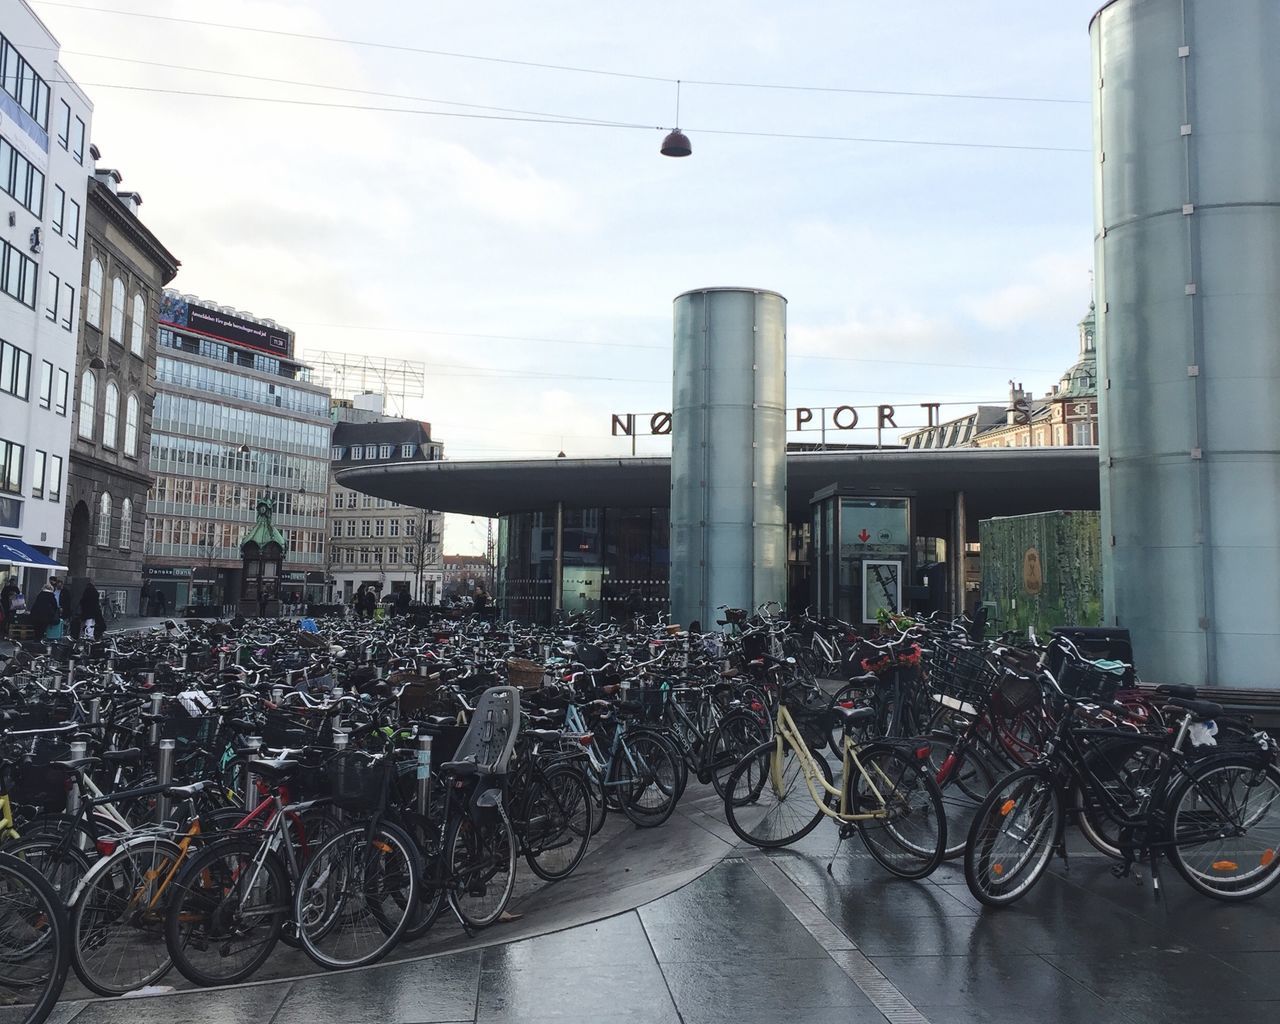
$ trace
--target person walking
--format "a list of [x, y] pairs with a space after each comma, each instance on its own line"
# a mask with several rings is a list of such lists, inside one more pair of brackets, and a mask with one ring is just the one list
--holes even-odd
[[147, 615], [149, 608], [149, 602], [150, 588], [149, 581], [144, 580], [141, 586], [139, 594], [139, 611], [138, 613], [140, 617]]
[[257, 590], [257, 613], [260, 618], [265, 617], [266, 613], [267, 597], [264, 587], [259, 586]]
[[17, 614], [25, 609], [25, 600], [15, 578], [11, 576], [0, 591], [0, 627], [3, 631], [7, 635]]
[[83, 639], [94, 640], [97, 626], [103, 619], [99, 592], [91, 580], [86, 581], [80, 597], [78, 609], [81, 622], [81, 635]]
[[408, 589], [401, 589], [397, 595], [395, 605], [397, 613], [401, 616], [408, 616], [410, 609], [411, 599]]
[[31, 609], [31, 621], [37, 637], [41, 639], [60, 639], [62, 635], [62, 626], [59, 607], [54, 585], [55, 581], [51, 578], [40, 591]]
[[483, 585], [478, 583], [472, 599], [473, 607], [478, 617], [485, 618], [489, 602], [489, 597]]

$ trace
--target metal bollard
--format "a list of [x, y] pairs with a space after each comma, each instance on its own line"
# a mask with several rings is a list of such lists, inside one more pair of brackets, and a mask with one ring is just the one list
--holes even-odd
[[[159, 751], [157, 771], [159, 785], [168, 786], [172, 784], [173, 780], [174, 763], [176, 754], [176, 740], [167, 738], [159, 741]], [[163, 792], [156, 795], [155, 816], [156, 824], [162, 824], [168, 820], [171, 807], [171, 798]]]
[[[247, 762], [243, 765], [242, 774], [243, 809], [247, 812], [253, 811], [259, 802], [256, 790], [256, 778], [250, 770]], [[245, 746], [255, 751], [255, 755], [260, 752], [263, 740], [258, 736], [251, 736], [246, 739]]]
[[[164, 698], [162, 694], [153, 694], [151, 700], [150, 713], [155, 716], [161, 715], [163, 711], [163, 704]], [[159, 743], [159, 735], [160, 727], [158, 719], [152, 721], [149, 734], [149, 745], [154, 746]]]
[[185, 671], [188, 667], [188, 653], [184, 651], [182, 654], [182, 659], [179, 668]]
[[375, 667], [374, 671], [375, 675], [374, 676], [375, 680], [379, 680], [383, 679], [383, 667], [380, 665]]
[[430, 667], [426, 662], [418, 664], [418, 673], [419, 677], [425, 678], [430, 675]]
[[[67, 793], [66, 807], [68, 815], [76, 815], [80, 809], [81, 801], [81, 793], [78, 778], [73, 777], [72, 783]], [[83, 741], [73, 741], [69, 747], [70, 752], [68, 760], [75, 761], [87, 757], [87, 743]]]
[[219, 652], [219, 671], [223, 671], [226, 667], [226, 652], [221, 650]]
[[278, 705], [282, 703], [284, 696], [284, 687], [279, 685], [272, 686], [271, 695], [272, 702]]
[[429, 735], [420, 735], [417, 739], [417, 793], [416, 797], [418, 813], [426, 816], [429, 810], [430, 798], [432, 755], [432, 748], [433, 738]]
[[147, 672], [143, 673], [143, 684], [149, 687], [154, 685], [155, 679], [155, 674], [152, 670]]
[[89, 724], [95, 726], [100, 724], [101, 720], [101, 699], [95, 697], [90, 700], [89, 709]]
[[340, 728], [335, 727], [333, 731], [333, 738], [335, 750], [340, 751], [345, 750], [349, 743], [349, 735], [347, 731]]

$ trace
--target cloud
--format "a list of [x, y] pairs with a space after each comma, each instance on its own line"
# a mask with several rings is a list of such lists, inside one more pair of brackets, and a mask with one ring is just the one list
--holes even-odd
[[1091, 263], [1082, 260], [1078, 254], [1055, 251], [1039, 255], [1023, 270], [1006, 283], [965, 302], [964, 307], [977, 322], [987, 327], [999, 330], [1015, 329], [1037, 320], [1061, 319], [1068, 324], [1082, 313]]

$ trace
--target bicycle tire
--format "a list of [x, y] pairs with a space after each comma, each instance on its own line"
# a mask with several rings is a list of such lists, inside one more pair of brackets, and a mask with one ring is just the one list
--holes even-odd
[[70, 962], [68, 913], [57, 893], [38, 871], [4, 853], [0, 853], [0, 915], [0, 933], [11, 939], [20, 929], [35, 930], [36, 936], [30, 946], [31, 952], [23, 958], [24, 965], [37, 955], [40, 959], [27, 970], [18, 969], [12, 955], [6, 957], [4, 965], [4, 984], [19, 1003], [28, 1007], [24, 1016], [14, 1018], [24, 1024], [42, 1024], [51, 1014], [64, 986]]
[[[971, 893], [986, 906], [1006, 907], [1023, 896], [1042, 878], [1061, 832], [1064, 815], [1062, 798], [1048, 770], [1031, 766], [1009, 774], [996, 784], [976, 813], [967, 839], [964, 855], [965, 878]], [[997, 841], [1005, 829], [1021, 829], [1011, 846], [1023, 845], [1030, 851], [1027, 857], [1008, 867], [1004, 845], [997, 850]], [[1021, 842], [1028, 835], [1031, 842]]]
[[947, 822], [941, 792], [929, 769], [927, 756], [918, 756], [916, 748], [899, 744], [881, 743], [857, 750], [857, 756], [865, 771], [851, 771], [845, 781], [847, 806], [854, 814], [868, 808], [887, 811], [890, 816], [882, 820], [856, 820], [855, 826], [868, 852], [885, 869], [902, 878], [919, 879], [929, 876], [942, 862], [947, 850]]
[[25, 832], [22, 837], [5, 845], [3, 852], [20, 861], [39, 873], [54, 889], [62, 903], [69, 906], [78, 883], [89, 873], [93, 863], [85, 853], [52, 834], [37, 834], [28, 836]]
[[445, 847], [445, 864], [451, 878], [449, 893], [450, 904], [466, 927], [474, 929], [485, 928], [497, 921], [506, 907], [514, 890], [517, 843], [506, 814], [498, 814], [496, 821], [481, 824], [470, 816], [460, 816], [451, 825]]
[[351, 826], [331, 837], [308, 861], [294, 890], [293, 916], [302, 948], [313, 961], [327, 969], [344, 969], [368, 966], [381, 960], [398, 942], [418, 902], [420, 874], [415, 846], [409, 836], [391, 822], [379, 822], [371, 828], [366, 824]]
[[651, 731], [626, 734], [614, 756], [611, 771], [619, 785], [615, 787], [619, 795], [623, 812], [632, 823], [641, 828], [656, 827], [666, 822], [674, 811], [680, 796], [678, 758], [663, 739]]
[[768, 738], [765, 730], [760, 727], [757, 717], [749, 711], [739, 710], [730, 713], [722, 718], [708, 742], [706, 771], [717, 795], [722, 801], [725, 795], [727, 779], [742, 757]]
[[[795, 748], [779, 737], [762, 743], [744, 757], [726, 779], [724, 803], [726, 819], [736, 835], [746, 843], [764, 849], [780, 848], [798, 841], [810, 833], [825, 815], [813, 802]], [[824, 756], [807, 752], [816, 764], [827, 785], [833, 784], [831, 769]], [[780, 743], [782, 748], [775, 784], [770, 784], [773, 777], [772, 763]]]
[[[1280, 881], [1280, 772], [1274, 764], [1261, 765], [1257, 760], [1214, 758], [1193, 767], [1191, 776], [1173, 790], [1166, 806], [1170, 844], [1168, 858], [1191, 887], [1202, 894], [1224, 902], [1242, 902], [1264, 894]], [[1235, 837], [1213, 836], [1224, 831], [1240, 832]], [[1246, 789], [1243, 803], [1239, 797], [1242, 784]], [[1239, 840], [1228, 846], [1226, 838]]]
[[[525, 858], [531, 870], [546, 881], [557, 881], [567, 877], [579, 866], [586, 854], [591, 836], [592, 803], [588, 783], [580, 771], [566, 764], [549, 766], [529, 787], [521, 814], [521, 822], [525, 845]], [[567, 855], [558, 858], [545, 856], [548, 852], [567, 851]], [[575, 825], [578, 817], [585, 814], [584, 820]]]
[[165, 940], [164, 892], [183, 853], [178, 844], [167, 837], [153, 836], [130, 840], [94, 865], [78, 894], [71, 915], [71, 942], [72, 966], [81, 983], [100, 996], [119, 996], [157, 982], [173, 965]]
[[677, 802], [682, 796], [687, 787], [690, 774], [690, 768], [681, 751], [679, 743], [664, 729], [647, 725], [628, 729], [623, 744], [640, 735], [650, 736], [666, 747], [673, 761], [676, 775], [675, 793]]
[[[218, 973], [213, 970], [229, 957], [230, 939], [244, 936], [244, 926], [236, 921], [245, 901], [235, 897], [234, 890], [250, 876], [253, 860], [264, 840], [247, 837], [232, 837], [210, 844], [192, 858], [178, 875], [166, 912], [165, 935], [171, 957], [182, 975], [202, 988], [246, 981], [269, 959], [290, 914], [293, 902], [291, 888], [285, 867], [276, 852], [267, 852], [255, 881], [261, 883], [265, 873], [265, 912], [255, 912], [255, 919], [263, 922], [265, 930], [248, 949], [257, 951]], [[193, 955], [207, 953], [212, 942], [217, 942], [216, 957], [195, 959]]]
[[983, 800], [996, 783], [997, 775], [980, 752], [971, 746], [965, 746], [950, 765], [947, 760], [956, 750], [959, 740], [953, 736], [935, 733], [929, 737], [931, 749], [929, 761], [942, 796], [947, 825], [947, 843], [945, 859], [953, 859], [963, 854], [972, 820]]

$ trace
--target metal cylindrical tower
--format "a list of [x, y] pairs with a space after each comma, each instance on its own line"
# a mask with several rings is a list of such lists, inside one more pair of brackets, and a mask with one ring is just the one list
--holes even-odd
[[674, 300], [674, 373], [671, 518], [671, 606], [675, 622], [700, 621], [704, 629], [712, 628], [722, 606], [753, 608], [763, 602], [785, 600], [786, 574], [786, 299], [773, 291], [711, 287], [687, 292]]
[[1095, 207], [1105, 611], [1108, 621], [1131, 628], [1139, 669], [1148, 680], [1214, 685], [1276, 685], [1280, 650], [1280, 343], [1280, 61], [1280, 4], [1262, 0], [1113, 0], [1091, 22], [1094, 90]]

